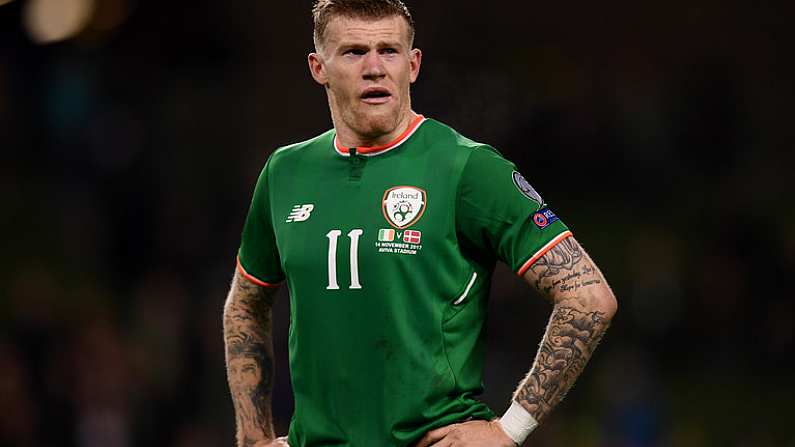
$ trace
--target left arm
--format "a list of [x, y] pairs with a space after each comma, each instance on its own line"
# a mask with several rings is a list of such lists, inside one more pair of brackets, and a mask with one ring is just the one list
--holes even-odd
[[416, 447], [431, 447], [463, 446], [474, 447], [515, 446], [514, 438], [521, 443], [533, 428], [548, 415], [555, 406], [560, 403], [584, 368], [605, 332], [617, 308], [617, 302], [603, 275], [573, 236], [561, 241], [535, 262], [524, 275], [525, 280], [553, 303], [554, 307], [542, 341], [530, 371], [514, 393], [511, 409], [501, 420], [469, 422], [447, 426], [428, 432]]
[[609, 325], [617, 309], [617, 301], [601, 272], [581, 246], [572, 236], [556, 245], [530, 267], [524, 276], [525, 280], [538, 290], [554, 304], [549, 323], [530, 372], [520, 384], [513, 397], [514, 401], [520, 405], [538, 422], [542, 421], [564, 397], [584, 368]]

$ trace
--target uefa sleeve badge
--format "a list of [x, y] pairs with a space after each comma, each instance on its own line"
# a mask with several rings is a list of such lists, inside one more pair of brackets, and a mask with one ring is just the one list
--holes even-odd
[[540, 229], [544, 229], [553, 223], [559, 220], [553, 211], [546, 207], [545, 207], [535, 212], [532, 216], [532, 220], [536, 226]]
[[513, 170], [512, 175], [512, 179], [514, 184], [519, 191], [521, 193], [526, 197], [531, 200], [537, 203], [539, 208], [544, 204], [543, 200], [540, 195], [519, 172]]

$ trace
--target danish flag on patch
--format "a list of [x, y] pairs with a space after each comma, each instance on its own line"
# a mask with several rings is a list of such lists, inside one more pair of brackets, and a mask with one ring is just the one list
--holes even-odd
[[403, 241], [406, 243], [419, 244], [421, 240], [421, 231], [411, 230], [405, 230], [403, 236]]

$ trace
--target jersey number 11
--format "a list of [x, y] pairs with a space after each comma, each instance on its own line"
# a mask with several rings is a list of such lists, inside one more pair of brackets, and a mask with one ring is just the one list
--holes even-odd
[[[328, 285], [325, 289], [332, 290], [340, 290], [337, 280], [336, 264], [337, 246], [338, 239], [342, 232], [340, 229], [333, 229], [327, 233], [326, 237], [329, 239], [328, 262]], [[363, 229], [353, 229], [348, 234], [350, 241], [350, 284], [349, 289], [361, 289], [362, 287], [359, 281], [358, 264], [358, 246], [359, 238], [363, 233]]]

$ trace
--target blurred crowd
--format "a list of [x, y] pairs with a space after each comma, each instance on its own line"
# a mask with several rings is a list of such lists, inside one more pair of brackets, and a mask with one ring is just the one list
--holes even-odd
[[[621, 302], [617, 318], [589, 367], [567, 400], [531, 438], [533, 446], [633, 447], [682, 446], [795, 446], [789, 425], [795, 368], [795, 222], [791, 106], [795, 97], [795, 72], [788, 42], [793, 6], [674, 1], [631, 4], [554, 5], [411, 2], [425, 59], [413, 92], [414, 110], [451, 125], [471, 138], [492, 144], [511, 159], [570, 227], [602, 268]], [[276, 147], [317, 135], [331, 126], [324, 94], [308, 77], [304, 57], [311, 48], [310, 3], [95, 1], [127, 8], [113, 27], [87, 28], [68, 40], [43, 44], [24, 28], [27, 1], [0, 1], [0, 196], [3, 257], [0, 264], [0, 447], [57, 446], [92, 447], [233, 445], [234, 415], [225, 380], [221, 312], [250, 195], [262, 164]], [[499, 414], [531, 362], [550, 308], [502, 265], [493, 277], [485, 399]], [[286, 342], [289, 311], [286, 292], [281, 290], [275, 309], [276, 380], [273, 402], [278, 433], [285, 433], [292, 409]]]

